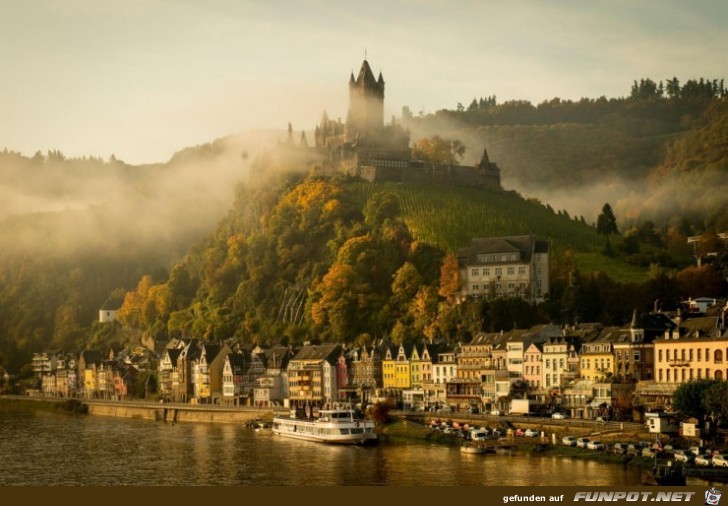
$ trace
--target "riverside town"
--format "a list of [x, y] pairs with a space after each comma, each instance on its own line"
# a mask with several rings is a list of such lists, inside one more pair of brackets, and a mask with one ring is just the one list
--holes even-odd
[[[237, 183], [231, 208], [204, 232], [184, 230], [174, 247], [129, 246], [128, 259], [124, 237], [114, 246], [95, 246], [70, 265], [65, 249], [55, 261], [30, 262], [19, 244], [11, 267], [0, 269], [0, 403], [51, 405], [88, 414], [152, 420], [161, 454], [183, 422], [231, 422], [296, 441], [361, 445], [416, 438], [458, 447], [456, 458], [482, 460], [478, 455], [525, 451], [619, 463], [612, 481], [619, 483], [629, 462], [651, 469], [650, 484], [685, 485], [687, 476], [728, 484], [728, 233], [728, 216], [722, 204], [702, 219], [674, 215], [656, 224], [650, 219], [624, 218], [624, 234], [619, 233], [614, 209], [606, 202], [594, 224], [504, 188], [516, 178], [490, 159], [493, 153], [504, 168], [520, 159], [503, 146], [521, 129], [523, 110], [539, 129], [561, 101], [536, 108], [519, 101], [501, 109], [494, 96], [429, 117], [403, 109], [402, 118], [384, 122], [384, 75], [375, 76], [366, 58], [348, 80], [349, 108], [345, 121], [323, 114], [315, 129], [295, 140], [291, 123], [271, 149], [259, 150], [254, 161], [230, 139], [186, 151], [172, 160], [187, 168], [203, 160], [205, 169], [229, 159], [249, 167], [252, 183]], [[700, 128], [700, 139], [711, 137], [712, 108], [728, 103], [722, 81], [680, 86], [675, 77], [669, 98], [651, 81], [636, 82], [631, 98], [564, 103], [555, 126], [526, 135], [538, 146], [556, 131], [566, 127], [561, 113], [605, 114], [599, 128], [613, 123], [666, 143], [681, 128]], [[465, 163], [462, 141], [434, 135], [411, 144], [412, 131], [429, 131], [435, 121], [456, 119], [471, 127], [475, 154]], [[377, 484], [391, 479], [379, 463], [350, 466], [349, 456], [332, 452], [322, 456], [355, 475], [367, 468]], [[692, 167], [698, 163], [682, 143], [658, 149], [657, 140], [647, 148], [651, 162], [662, 151]], [[620, 113], [666, 106], [665, 125], [620, 117]], [[202, 481], [219, 477], [201, 442], [194, 450]], [[226, 446], [238, 436], [232, 429], [199, 437]], [[634, 496], [578, 494], [573, 501], [631, 500]], [[66, 163], [61, 153], [26, 160], [28, 166]], [[689, 501], [693, 494], [673, 493], [645, 497], [659, 501]], [[241, 426], [241, 446], [266, 443]], [[118, 179], [130, 181], [135, 196], [144, 185], [133, 170]], [[545, 501], [547, 496], [503, 496], [503, 502]], [[25, 414], [6, 414], [22, 435]], [[598, 158], [619, 159], [620, 151], [610, 145]], [[225, 454], [227, 468], [234, 469], [241, 451]], [[590, 126], [582, 135], [594, 142], [604, 134]], [[491, 123], [506, 120], [519, 127], [512, 132]], [[644, 180], [656, 180], [669, 169], [661, 166]], [[332, 474], [331, 482], [359, 482]], [[497, 139], [485, 148], [483, 131]], [[242, 473], [229, 478], [234, 484], [249, 478]], [[280, 471], [274, 458], [269, 475]], [[129, 168], [114, 158], [108, 165]], [[364, 449], [355, 458], [372, 458]], [[17, 476], [27, 474], [20, 461]], [[78, 483], [76, 475], [61, 483]]]

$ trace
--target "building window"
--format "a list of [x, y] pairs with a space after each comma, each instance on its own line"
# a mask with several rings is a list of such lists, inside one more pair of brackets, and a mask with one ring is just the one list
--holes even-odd
[[520, 266], [518, 269], [518, 274], [522, 276], [526, 274], [526, 267], [524, 266]]
[[507, 269], [507, 273], [510, 277], [511, 276], [515, 274], [515, 267], [508, 267]]
[[484, 268], [483, 271], [483, 275], [486, 276], [490, 276], [490, 268]]
[[497, 276], [501, 276], [502, 274], [502, 268], [498, 267], [500, 268], [495, 268], [495, 275]]
[[476, 285], [473, 285], [473, 291], [479, 291], [479, 287], [480, 288], [478, 284], [474, 284]]
[[697, 351], [697, 360], [698, 362], [702, 361], [702, 349], [698, 348]]
[[635, 350], [634, 353], [634, 362], [639, 362], [641, 358], [641, 354], [639, 350]]
[[471, 275], [474, 276], [474, 277], [479, 275], [479, 269], [471, 269]]

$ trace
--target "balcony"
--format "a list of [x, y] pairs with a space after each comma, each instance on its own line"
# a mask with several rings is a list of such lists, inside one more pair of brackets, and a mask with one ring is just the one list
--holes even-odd
[[687, 367], [690, 365], [690, 361], [689, 361], [685, 359], [670, 359], [672, 360], [667, 360], [668, 365], [671, 367]]

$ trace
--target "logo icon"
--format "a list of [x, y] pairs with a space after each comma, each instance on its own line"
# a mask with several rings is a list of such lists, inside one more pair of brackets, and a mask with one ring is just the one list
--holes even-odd
[[721, 492], [713, 487], [705, 492], [705, 504], [711, 506], [716, 506], [719, 504], [721, 497]]

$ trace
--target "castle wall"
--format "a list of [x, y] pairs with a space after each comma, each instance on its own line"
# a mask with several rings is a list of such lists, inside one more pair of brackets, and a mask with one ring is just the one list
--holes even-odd
[[499, 169], [477, 169], [471, 166], [463, 166], [441, 167], [434, 170], [430, 167], [422, 166], [411, 166], [406, 168], [394, 167], [378, 167], [371, 165], [359, 166], [359, 175], [365, 180], [371, 182], [398, 182], [416, 184], [432, 184], [501, 189]]

